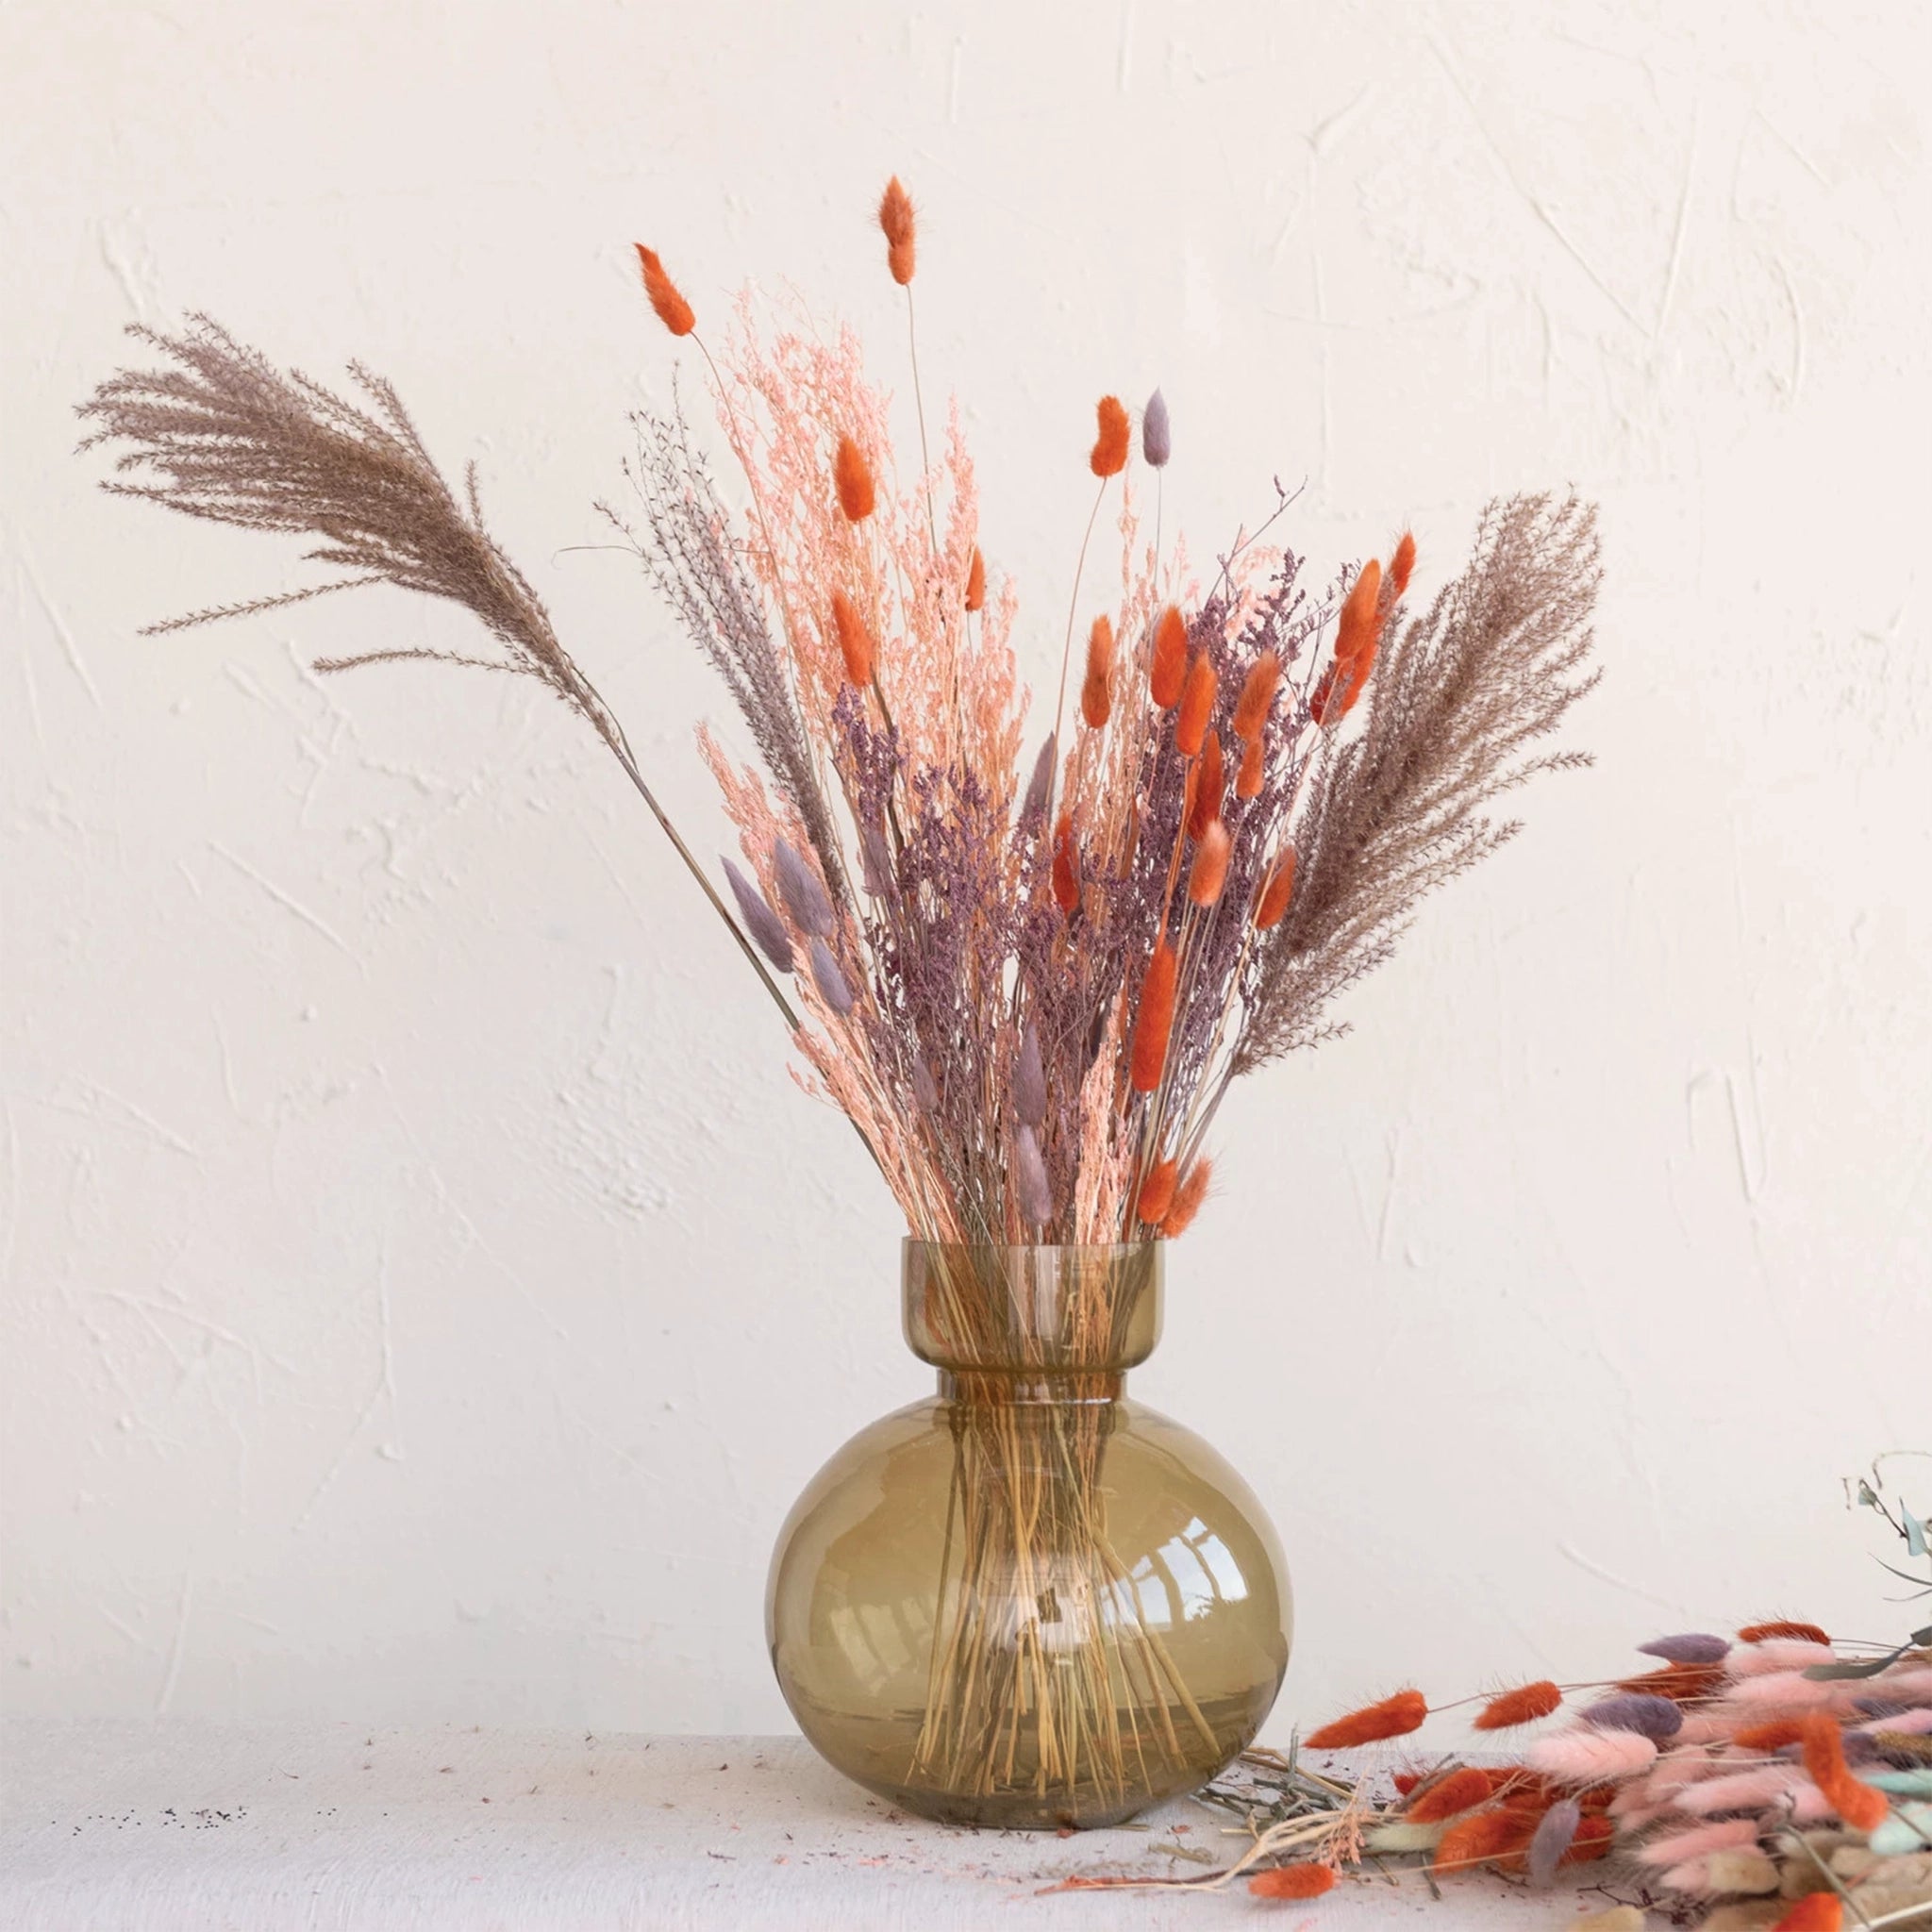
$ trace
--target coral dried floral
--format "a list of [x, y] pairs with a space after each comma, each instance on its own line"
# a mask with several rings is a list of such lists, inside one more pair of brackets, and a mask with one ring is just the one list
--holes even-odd
[[[735, 506], [680, 408], [639, 415], [627, 530], [649, 576], [725, 684], [763, 770], [746, 768], [701, 732], [742, 851], [721, 894], [659, 807], [617, 720], [557, 637], [536, 591], [484, 526], [474, 476], [461, 492], [443, 480], [392, 388], [358, 367], [360, 406], [277, 368], [204, 318], [148, 341], [164, 361], [104, 382], [81, 412], [120, 458], [115, 489], [201, 518], [307, 537], [338, 578], [291, 596], [383, 582], [468, 607], [489, 634], [484, 654], [371, 647], [319, 668], [429, 658], [539, 679], [591, 724], [645, 798], [771, 993], [816, 1087], [847, 1113], [919, 1234], [941, 1241], [1106, 1241], [1178, 1232], [1200, 1208], [1206, 1140], [1230, 1081], [1333, 1033], [1331, 1001], [1386, 957], [1418, 900], [1513, 834], [1491, 805], [1530, 774], [1584, 761], [1541, 742], [1592, 681], [1589, 622], [1599, 577], [1593, 511], [1573, 498], [1511, 497], [1484, 513], [1473, 557], [1418, 613], [1405, 604], [1416, 541], [1314, 582], [1295, 551], [1241, 536], [1198, 581], [1178, 544], [1148, 541], [1137, 505], [1131, 413], [1111, 392], [1097, 404], [1085, 471], [1115, 510], [1119, 568], [1073, 576], [1058, 715], [1033, 726], [1012, 642], [1019, 599], [988, 565], [973, 466], [954, 410], [940, 452], [922, 447], [908, 484], [893, 459], [888, 397], [865, 376], [854, 336], [757, 335], [748, 300], [714, 342], [656, 250], [637, 246], [647, 298], [667, 331], [699, 348], [737, 482]], [[877, 205], [891, 275], [911, 298], [914, 204], [895, 177]], [[1174, 442], [1169, 407], [1157, 390], [1141, 416], [1140, 459], [1164, 488]], [[1014, 1102], [1022, 1041], [1035, 1040], [1045, 1104], [1029, 1123]], [[1080, 487], [1079, 408], [1069, 404], [1059, 460], [1070, 490]], [[196, 613], [191, 624], [290, 601], [274, 598]], [[1076, 637], [1087, 644], [1074, 706], [1065, 703]]]

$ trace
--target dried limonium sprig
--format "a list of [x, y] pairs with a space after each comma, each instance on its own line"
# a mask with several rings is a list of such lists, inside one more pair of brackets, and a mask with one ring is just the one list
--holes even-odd
[[[278, 368], [200, 316], [173, 336], [137, 330], [158, 362], [111, 378], [82, 407], [90, 442], [117, 451], [113, 489], [197, 517], [303, 538], [334, 582], [178, 619], [166, 629], [384, 582], [464, 606], [491, 641], [482, 653], [375, 647], [319, 668], [425, 658], [536, 678], [582, 716], [621, 763], [777, 1004], [813, 1085], [847, 1113], [921, 1236], [950, 1241], [1102, 1242], [1179, 1235], [1198, 1216], [1213, 1184], [1207, 1138], [1233, 1078], [1333, 1033], [1332, 999], [1388, 956], [1420, 898], [1511, 837], [1493, 802], [1538, 773], [1584, 762], [1544, 741], [1593, 680], [1589, 623], [1600, 575], [1593, 511], [1572, 497], [1511, 497], [1486, 512], [1473, 558], [1418, 615], [1405, 602], [1417, 558], [1413, 536], [1318, 587], [1292, 550], [1261, 540], [1293, 499], [1231, 545], [1204, 591], [1160, 528], [1174, 424], [1158, 389], [1140, 412], [1139, 456], [1157, 486], [1151, 543], [1134, 496], [1134, 421], [1114, 394], [1099, 399], [1089, 447], [1067, 426], [1066, 471], [1082, 451], [1094, 494], [1073, 574], [1055, 710], [1032, 754], [1022, 755], [1025, 703], [1011, 645], [1016, 595], [989, 572], [958, 408], [929, 443], [912, 311], [917, 218], [896, 178], [877, 208], [891, 277], [905, 295], [921, 461], [901, 488], [884, 394], [867, 380], [855, 339], [755, 328], [748, 302], [716, 342], [657, 251], [637, 247], [645, 298], [665, 330], [698, 352], [743, 511], [720, 489], [678, 397], [636, 418], [630, 511], [606, 510], [733, 701], [762, 772], [737, 766], [708, 732], [700, 740], [740, 838], [720, 893], [659, 807], [615, 717], [558, 639], [541, 599], [484, 526], [473, 472], [460, 497], [445, 483], [390, 385], [357, 366], [359, 403]], [[1122, 548], [1110, 593], [1088, 602], [1087, 556], [1110, 503]]]

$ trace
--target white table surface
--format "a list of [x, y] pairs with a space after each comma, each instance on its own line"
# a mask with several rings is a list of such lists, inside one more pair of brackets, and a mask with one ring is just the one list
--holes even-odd
[[1420, 1881], [1351, 1883], [1313, 1905], [1258, 1902], [1245, 1893], [1045, 1892], [1074, 1873], [1193, 1874], [1177, 1846], [1233, 1856], [1227, 1813], [1191, 1802], [1167, 1806], [1130, 1828], [1062, 1837], [945, 1828], [902, 1815], [831, 1773], [798, 1738], [705, 1738], [316, 1725], [237, 1729], [179, 1724], [17, 1721], [0, 1729], [0, 1922], [4, 1932], [743, 1932], [763, 1926], [848, 1932], [986, 1932], [986, 1928], [1138, 1928], [1305, 1927], [1557, 1928], [1606, 1901], [1566, 1890], [1536, 1895], [1486, 1879], [1453, 1882], [1436, 1903]]

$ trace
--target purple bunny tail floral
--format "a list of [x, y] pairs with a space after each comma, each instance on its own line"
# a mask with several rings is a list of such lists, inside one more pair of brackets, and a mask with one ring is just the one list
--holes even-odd
[[1143, 409], [1141, 430], [1142, 451], [1146, 463], [1157, 469], [1163, 468], [1171, 458], [1171, 425], [1168, 408], [1161, 391], [1157, 387]]
[[747, 932], [774, 967], [782, 973], [791, 973], [796, 965], [794, 948], [781, 920], [751, 881], [725, 857], [722, 861], [727, 881]]
[[1024, 1026], [1013, 1074], [1012, 1088], [1015, 1109], [1024, 1124], [1037, 1129], [1045, 1123], [1047, 1108], [1047, 1093], [1038, 1034], [1032, 1022], [1028, 1021]]
[[814, 983], [829, 1008], [839, 1016], [843, 1017], [851, 1012], [855, 1004], [855, 995], [844, 974], [824, 939], [814, 933], [809, 941], [809, 957]]
[[828, 937], [837, 929], [832, 906], [817, 876], [790, 842], [780, 837], [774, 846], [774, 863], [780, 898], [795, 924], [806, 933], [819, 938]]
[[1017, 1200], [1024, 1219], [1038, 1227], [1053, 1219], [1052, 1195], [1040, 1141], [1031, 1125], [1022, 1124], [1016, 1136], [1013, 1177]]
[[1532, 1885], [1544, 1889], [1553, 1883], [1557, 1867], [1574, 1840], [1581, 1823], [1580, 1807], [1574, 1799], [1564, 1799], [1550, 1807], [1539, 1823], [1527, 1849], [1526, 1862]]
[[1727, 1656], [1732, 1646], [1726, 1639], [1707, 1633], [1682, 1633], [1659, 1638], [1636, 1646], [1640, 1653], [1680, 1664], [1706, 1664], [1719, 1662]]
[[1585, 1708], [1580, 1714], [1584, 1721], [1601, 1729], [1630, 1731], [1660, 1742], [1675, 1735], [1683, 1725], [1683, 1709], [1672, 1699], [1643, 1692], [1631, 1692], [1607, 1698]]

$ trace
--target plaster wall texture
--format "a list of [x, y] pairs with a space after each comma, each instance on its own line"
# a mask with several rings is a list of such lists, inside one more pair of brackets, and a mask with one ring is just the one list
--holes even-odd
[[467, 641], [461, 620], [378, 591], [159, 640], [142, 624], [309, 580], [291, 549], [99, 495], [70, 408], [128, 353], [118, 331], [204, 308], [279, 359], [331, 377], [355, 355], [394, 378], [447, 466], [475, 458], [489, 509], [702, 852], [727, 840], [690, 731], [726, 704], [591, 508], [620, 487], [627, 408], [666, 396], [675, 356], [639, 299], [629, 242], [652, 240], [710, 313], [745, 276], [857, 323], [905, 408], [902, 319], [868, 209], [893, 169], [923, 199], [923, 371], [965, 400], [994, 561], [1019, 582], [1028, 671], [1050, 679], [1079, 525], [1094, 395], [1165, 388], [1176, 428], [1167, 506], [1202, 556], [1304, 480], [1291, 535], [1324, 571], [1415, 524], [1426, 592], [1465, 545], [1489, 492], [1574, 481], [1605, 509], [1604, 683], [1574, 727], [1600, 764], [1524, 795], [1524, 837], [1430, 905], [1397, 959], [1348, 999], [1351, 1036], [1246, 1085], [1223, 1111], [1220, 1196], [1172, 1258], [1169, 1336], [1136, 1391], [1202, 1428], [1255, 1483], [1289, 1548], [1303, 1614], [1278, 1726], [1367, 1694], [1619, 1671], [1644, 1636], [1786, 1609], [1874, 1638], [1904, 1626], [1838, 1482], [1877, 1450], [1930, 1446], [1931, 667], [1924, 630], [1929, 29], [1917, 5], [1310, 4], [822, 7], [17, 0], [0, 14], [0, 1702], [15, 1712], [768, 1731], [785, 1723], [761, 1647], [762, 1566], [790, 1500], [839, 1441], [924, 1386], [896, 1335], [896, 1214], [840, 1121], [795, 1091], [766, 1006], [619, 774], [571, 715], [521, 686], [407, 666], [325, 681], [304, 668], [323, 652]]

